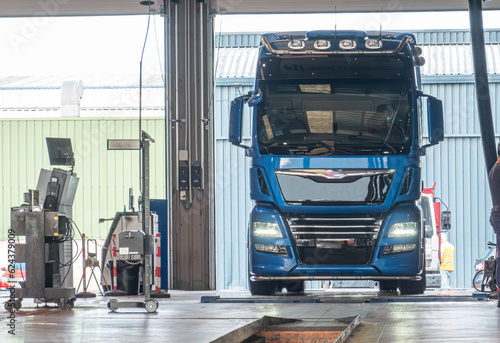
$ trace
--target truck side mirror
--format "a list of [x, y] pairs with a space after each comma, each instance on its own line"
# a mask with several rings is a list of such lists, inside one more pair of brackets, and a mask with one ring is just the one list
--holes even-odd
[[248, 106], [251, 107], [258, 105], [261, 101], [262, 101], [263, 97], [262, 93], [253, 93], [251, 98], [248, 101]]
[[431, 225], [424, 225], [424, 237], [427, 238], [431, 238], [433, 235], [433, 230]]
[[451, 229], [451, 211], [442, 211], [441, 214], [441, 231], [447, 231]]
[[434, 145], [439, 143], [444, 140], [444, 127], [443, 110], [442, 101], [436, 98], [429, 96], [427, 104], [428, 122], [429, 139], [430, 143], [429, 145]]
[[247, 146], [241, 145], [242, 135], [242, 122], [243, 108], [246, 98], [241, 97], [234, 99], [231, 103], [230, 109], [229, 128], [229, 136], [228, 138], [229, 142], [236, 146], [241, 147], [248, 148]]

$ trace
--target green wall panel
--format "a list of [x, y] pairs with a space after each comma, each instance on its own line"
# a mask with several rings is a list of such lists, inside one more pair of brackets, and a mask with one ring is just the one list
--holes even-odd
[[[7, 231], [10, 226], [10, 208], [21, 204], [24, 192], [36, 188], [40, 168], [50, 169], [45, 137], [71, 138], [76, 161], [75, 170], [80, 180], [73, 208], [73, 218], [82, 232], [93, 238], [104, 238], [108, 230], [110, 222], [98, 223], [98, 218], [112, 218], [117, 211], [123, 211], [124, 205], [128, 206], [128, 189], [133, 188], [136, 201], [139, 194], [139, 172], [140, 164], [138, 151], [107, 151], [107, 139], [137, 138], [139, 134], [139, 123], [137, 119], [98, 119], [67, 118], [52, 120], [0, 120], [1, 143], [0, 174], [0, 239], [6, 239]], [[144, 119], [142, 123], [142, 129], [149, 133], [156, 141], [151, 147], [151, 198], [165, 198], [165, 154], [164, 119]]]

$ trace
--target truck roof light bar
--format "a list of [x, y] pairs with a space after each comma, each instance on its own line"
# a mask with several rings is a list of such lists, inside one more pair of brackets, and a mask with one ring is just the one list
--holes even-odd
[[409, 280], [418, 281], [422, 279], [422, 276], [353, 276], [314, 276], [301, 276], [295, 275], [293, 276], [250, 276], [250, 280], [255, 281], [267, 281], [271, 280], [278, 281], [282, 281], [313, 280], [375, 280]]
[[269, 41], [266, 36], [261, 38], [262, 42], [266, 48], [269, 52], [278, 55], [292, 55], [296, 54], [300, 55], [309, 54], [327, 55], [346, 54], [395, 54], [400, 52], [409, 43], [413, 42], [413, 38], [410, 36], [404, 36], [399, 45], [395, 49], [391, 50], [379, 50], [375, 49], [365, 50], [303, 50], [284, 50], [274, 49]]

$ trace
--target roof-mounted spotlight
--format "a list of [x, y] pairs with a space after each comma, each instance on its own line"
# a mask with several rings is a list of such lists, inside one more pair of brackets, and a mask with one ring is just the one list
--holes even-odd
[[344, 39], [346, 40], [341, 40], [339, 44], [339, 47], [344, 50], [351, 50], [356, 48], [356, 41], [352, 40]]
[[314, 48], [318, 50], [326, 50], [330, 48], [331, 46], [331, 45], [330, 41], [324, 40], [318, 40], [314, 42]]
[[382, 41], [378, 39], [367, 39], [365, 42], [365, 47], [368, 49], [380, 49], [382, 46]]
[[300, 50], [305, 48], [305, 41], [301, 40], [293, 39], [288, 42], [288, 47], [293, 50]]

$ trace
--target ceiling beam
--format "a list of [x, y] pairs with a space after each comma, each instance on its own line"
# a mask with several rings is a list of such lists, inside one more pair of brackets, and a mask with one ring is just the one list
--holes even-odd
[[[149, 6], [140, 4], [141, 0], [21, 0], [2, 0], [0, 3], [0, 17], [46, 17], [69, 16], [91, 16], [114, 15], [147, 15], [149, 10]], [[151, 6], [151, 13], [160, 13], [162, 8], [163, 0], [153, 0], [154, 2]]]
[[[206, 0], [212, 12], [230, 14], [299, 13], [352, 12], [381, 12], [440, 11], [468, 10], [467, 1], [462, 0], [321, 0]], [[33, 17], [56, 16], [88, 16], [111, 15], [140, 15], [148, 14], [148, 6], [139, 4], [142, 0], [13, 0], [0, 0], [0, 17]], [[162, 12], [163, 3], [170, 3], [170, 0], [153, 0], [152, 12], [157, 13]], [[483, 2], [483, 10], [500, 9], [500, 0]], [[184, 1], [196, 1], [194, 0], [180, 0]]]
[[[289, 0], [285, 1], [269, 0], [211, 0], [212, 10], [217, 13], [232, 14], [297, 13], [315, 13], [336, 12], [340, 13], [347, 12], [401, 12], [424, 11], [452, 11], [459, 10], [468, 11], [468, 1], [460, 0], [363, 0]], [[500, 1], [494, 0], [483, 3], [483, 10], [500, 9]]]

